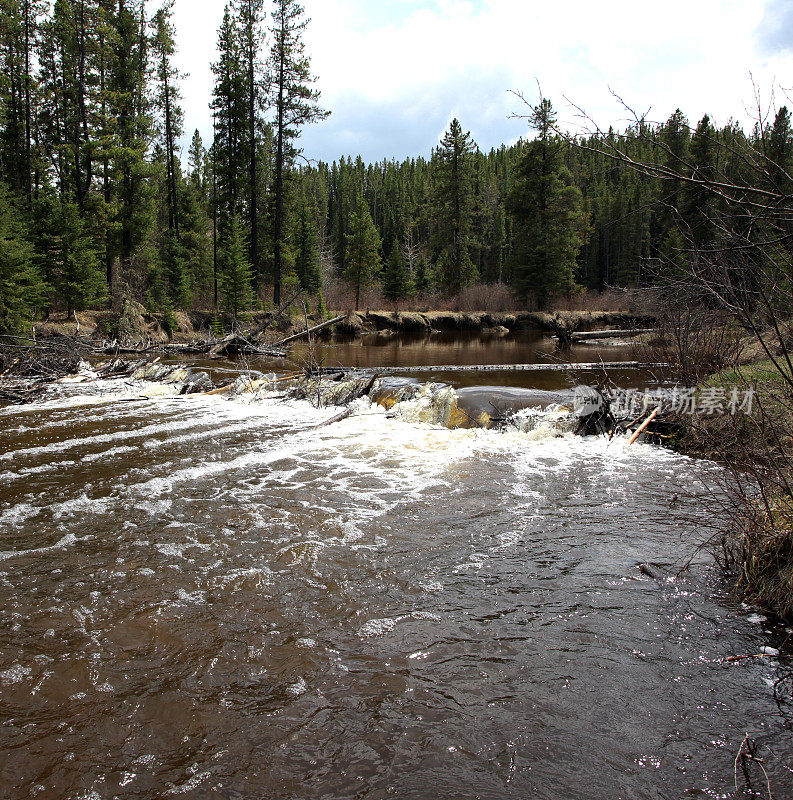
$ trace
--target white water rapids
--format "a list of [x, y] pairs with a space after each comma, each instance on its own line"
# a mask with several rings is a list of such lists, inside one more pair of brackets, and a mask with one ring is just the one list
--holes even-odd
[[[595, 800], [734, 796], [733, 761], [747, 732], [760, 749], [776, 797], [793, 796], [789, 703], [779, 689], [788, 673], [784, 656], [773, 655], [788, 634], [754, 609], [742, 608], [700, 544], [710, 533], [707, 499], [716, 469], [660, 448], [571, 435], [571, 415], [560, 406], [522, 410], [504, 430], [451, 430], [426, 415], [440, 395], [433, 389], [387, 410], [362, 398], [349, 418], [319, 429], [337, 410], [279, 398], [269, 387], [249, 397], [170, 396], [163, 386], [84, 378], [35, 406], [0, 408], [0, 712], [3, 760], [0, 793], [5, 798], [147, 798], [555, 798]], [[637, 569], [652, 562], [665, 577], [655, 581]]]

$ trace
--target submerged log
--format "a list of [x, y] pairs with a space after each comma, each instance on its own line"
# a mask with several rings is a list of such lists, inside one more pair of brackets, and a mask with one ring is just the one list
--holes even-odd
[[313, 429], [320, 429], [334, 424], [350, 417], [353, 413], [353, 409], [348, 407], [344, 409], [340, 412], [327, 420], [314, 426]]
[[[626, 362], [566, 363], [549, 363], [482, 365], [445, 365], [391, 366], [366, 367], [356, 368], [357, 372], [375, 372], [382, 375], [459, 372], [484, 372], [547, 371], [598, 371], [624, 369], [662, 369], [669, 366], [664, 363], [652, 363], [633, 361]], [[339, 367], [318, 368], [318, 373], [324, 375], [335, 374], [339, 372]]]

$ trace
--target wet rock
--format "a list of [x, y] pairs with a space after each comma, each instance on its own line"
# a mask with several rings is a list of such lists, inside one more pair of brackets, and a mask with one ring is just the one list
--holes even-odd
[[183, 383], [189, 378], [189, 370], [186, 368], [178, 367], [167, 374], [162, 380], [164, 383], [169, 384]]
[[195, 394], [211, 390], [213, 385], [206, 371], [198, 373], [191, 373], [185, 381], [181, 394], [187, 395], [191, 394]]
[[318, 406], [339, 405], [345, 405], [368, 394], [372, 389], [377, 379], [374, 374], [354, 374], [343, 376], [341, 380], [336, 380], [325, 378], [304, 378], [297, 381], [289, 392], [289, 396], [295, 399], [307, 400]]

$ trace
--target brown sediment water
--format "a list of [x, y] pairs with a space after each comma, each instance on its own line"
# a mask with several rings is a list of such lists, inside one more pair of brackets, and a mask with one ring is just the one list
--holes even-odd
[[[779, 689], [787, 675], [784, 654], [728, 661], [729, 656], [755, 656], [787, 635], [735, 600], [707, 553], [693, 554], [714, 521], [706, 499], [719, 477], [717, 468], [649, 445], [572, 437], [549, 415], [499, 431], [450, 430], [420, 421], [417, 407], [384, 409], [359, 400], [351, 417], [327, 428], [311, 428], [336, 413], [298, 400], [151, 396], [124, 381], [64, 383], [37, 406], [0, 409], [0, 795], [4, 798], [404, 798], [555, 798], [595, 800], [734, 796], [734, 760], [747, 733], [756, 741], [775, 797], [792, 796], [790, 708]], [[653, 563], [660, 580], [641, 573], [638, 563]], [[449, 363], [449, 354], [435, 353], [429, 363]], [[676, 573], [694, 555], [689, 571]]]

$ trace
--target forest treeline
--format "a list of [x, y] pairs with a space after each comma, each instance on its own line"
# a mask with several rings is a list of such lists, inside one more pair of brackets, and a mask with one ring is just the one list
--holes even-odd
[[[214, 126], [212, 142], [195, 132], [187, 153], [180, 152], [184, 118], [170, 0], [153, 13], [139, 0], [0, 0], [0, 330], [17, 329], [39, 314], [105, 307], [129, 296], [167, 320], [175, 309], [215, 309], [233, 317], [284, 301], [302, 288], [322, 312], [323, 299], [343, 288], [356, 306], [363, 290], [376, 285], [387, 302], [450, 297], [478, 284], [506, 286], [524, 305], [544, 307], [579, 291], [651, 284], [683, 254], [683, 241], [692, 231], [699, 245], [707, 245], [715, 198], [676, 178], [649, 178], [632, 170], [629, 162], [665, 162], [673, 173], [742, 175], [743, 144], [751, 143], [787, 174], [793, 155], [790, 115], [785, 108], [747, 134], [735, 123], [716, 129], [707, 116], [692, 126], [679, 110], [661, 125], [642, 123], [627, 131], [572, 140], [557, 133], [553, 105], [545, 98], [527, 112], [527, 138], [483, 153], [456, 118], [430, 156], [368, 164], [360, 158], [342, 158], [331, 164], [306, 162], [298, 146], [302, 128], [326, 117], [302, 40], [307, 20], [297, 0], [235, 0], [227, 6], [217, 35], [218, 51], [211, 104]], [[615, 146], [628, 158], [615, 160], [609, 152]]]

